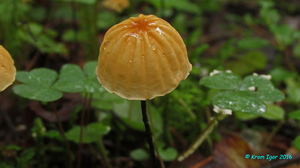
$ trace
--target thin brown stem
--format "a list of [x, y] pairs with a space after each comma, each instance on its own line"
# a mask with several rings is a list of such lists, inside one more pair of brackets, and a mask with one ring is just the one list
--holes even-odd
[[268, 136], [266, 139], [264, 144], [260, 151], [261, 154], [266, 147], [267, 147], [271, 140], [281, 127], [285, 122], [285, 120], [281, 120], [276, 127], [274, 127], [272, 131]]
[[87, 93], [85, 93], [83, 104], [81, 115], [80, 129], [80, 133], [79, 146], [78, 153], [77, 168], [80, 168], [81, 162], [81, 156], [83, 144], [82, 145], [83, 130], [85, 118], [85, 114], [87, 101]]
[[289, 53], [288, 48], [285, 48], [284, 51], [284, 58], [287, 65], [289, 69], [293, 72], [297, 72], [297, 70], [293, 63], [290, 61], [289, 57]]
[[93, 98], [93, 94], [91, 93], [90, 92], [88, 100], [87, 115], [85, 124], [88, 124], [90, 119], [91, 111], [91, 103]]
[[105, 150], [105, 149], [102, 139], [100, 139], [98, 144], [101, 152], [102, 157], [104, 161], [105, 166], [108, 168], [112, 168], [111, 164], [110, 164], [109, 160], [106, 155]]
[[70, 145], [65, 135], [65, 132], [63, 127], [59, 116], [56, 108], [54, 104], [52, 104], [54, 113], [55, 113], [56, 119], [61, 133], [63, 137], [65, 143], [67, 147], [68, 156], [69, 162], [69, 168], [73, 168], [73, 164], [72, 160], [71, 153]]

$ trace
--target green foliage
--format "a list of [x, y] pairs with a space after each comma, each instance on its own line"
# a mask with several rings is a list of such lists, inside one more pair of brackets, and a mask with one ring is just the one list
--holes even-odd
[[138, 161], [142, 161], [147, 159], [149, 158], [149, 154], [143, 149], [139, 149], [141, 148], [137, 149], [136, 149], [130, 152], [130, 156], [134, 159]]
[[259, 49], [268, 45], [269, 43], [265, 39], [254, 37], [247, 37], [245, 38], [244, 38], [239, 41], [238, 40], [237, 46], [241, 49], [247, 50], [251, 49], [251, 50], [255, 49]]
[[178, 155], [178, 153], [176, 149], [172, 147], [166, 148], [161, 147], [163, 146], [159, 146], [158, 150], [161, 158], [163, 159], [161, 160], [168, 161], [173, 161]]
[[299, 121], [300, 121], [300, 110], [297, 110], [290, 112], [288, 115], [289, 118], [296, 119]]
[[222, 90], [232, 90], [230, 91], [225, 91], [215, 94], [212, 99], [213, 104], [217, 106], [222, 109], [229, 109], [234, 111], [245, 112], [252, 114], [262, 114], [267, 111], [267, 107], [263, 101], [280, 101], [284, 99], [284, 94], [280, 91], [274, 87], [270, 81], [264, 77], [255, 75], [248, 76], [241, 80], [240, 77], [230, 72], [213, 72], [209, 77], [204, 77], [200, 80], [200, 84], [210, 88]]
[[227, 63], [227, 68], [232, 70], [232, 72], [233, 72], [240, 75], [244, 75], [249, 74], [258, 70], [264, 69], [266, 66], [267, 61], [265, 56], [262, 52], [258, 51], [251, 51], [253, 52], [248, 52], [248, 53], [233, 61]]
[[285, 80], [285, 82], [287, 86], [287, 97], [289, 101], [296, 103], [300, 102], [300, 81], [296, 79], [290, 78], [289, 78]]
[[[190, 13], [198, 14], [201, 13], [200, 7], [198, 5], [188, 1], [184, 0], [179, 0], [175, 1], [171, 0], [165, 0], [165, 7], [168, 8], [173, 8], [182, 11]], [[157, 8], [160, 8], [161, 6], [161, 1], [159, 0], [150, 0], [146, 2], [148, 2], [152, 4]]]
[[[276, 121], [281, 121], [288, 117], [286, 121], [298, 126], [300, 119], [300, 97], [299, 62], [300, 54], [300, 32], [295, 25], [298, 6], [293, 2], [262, 0], [247, 1], [207, 0], [196, 1], [186, 0], [165, 0], [163, 6], [160, 0], [141, 1], [131, 0], [128, 8], [120, 13], [107, 9], [97, 0], [58, 0], [50, 1], [18, 0], [0, 0], [0, 43], [11, 53], [18, 70], [13, 91], [19, 96], [34, 100], [41, 101], [45, 110], [52, 111], [47, 102], [56, 101], [52, 103], [58, 108], [66, 104], [76, 106], [69, 120], [62, 123], [67, 132], [67, 139], [79, 144], [80, 127], [78, 123], [78, 112], [85, 107], [77, 96], [69, 100], [69, 94], [74, 95], [90, 95], [91, 106], [87, 105], [90, 117], [83, 130], [83, 143], [90, 143], [82, 148], [89, 154], [98, 155], [94, 147], [103, 138], [114, 144], [109, 149], [111, 158], [115, 158], [119, 149], [130, 151], [130, 156], [133, 160], [146, 162], [139, 165], [146, 165], [149, 158], [148, 150], [145, 146], [144, 129], [139, 101], [128, 101], [106, 91], [99, 83], [95, 73], [97, 61], [87, 62], [83, 67], [77, 66], [88, 60], [96, 60], [101, 42], [106, 31], [115, 24], [132, 16], [138, 16], [136, 12], [161, 16], [179, 32], [186, 45], [189, 59], [193, 66], [189, 76], [171, 93], [148, 102], [148, 112], [152, 119], [161, 158], [167, 162], [173, 161], [178, 155], [178, 143], [184, 142], [190, 145], [207, 126], [210, 117], [211, 103], [223, 109], [233, 110], [235, 117], [231, 126], [238, 129], [245, 126], [243, 121], [252, 120], [245, 125], [255, 127], [263, 127], [254, 121], [258, 118]], [[36, 117], [27, 137], [33, 138], [22, 140], [22, 145], [17, 141], [3, 147], [0, 154], [0, 168], [46, 167], [68, 167], [65, 156], [67, 151], [63, 137], [56, 124]], [[16, 111], [12, 111], [11, 117], [23, 113], [22, 122], [32, 115], [26, 113], [31, 108], [27, 101], [18, 101]], [[213, 141], [222, 139], [215, 126], [215, 131], [210, 130], [209, 137], [205, 142], [213, 150]], [[222, 72], [207, 77], [207, 73], [214, 69], [230, 69], [233, 73]], [[261, 76], [249, 75], [255, 72], [270, 73], [272, 77], [271, 81]], [[77, 148], [72, 144], [71, 149], [73, 160], [79, 156], [75, 155]], [[299, 135], [292, 143], [299, 150]], [[196, 152], [206, 155], [207, 147]], [[283, 100], [285, 97], [281, 90], [285, 92], [287, 97], [283, 103], [273, 103]], [[29, 73], [21, 70], [25, 67], [29, 69], [34, 68]], [[4, 152], [12, 152], [13, 156], [5, 156]], [[227, 121], [218, 123], [226, 127]], [[12, 123], [20, 124], [19, 118]], [[269, 122], [268, 126], [272, 127], [274, 122]], [[60, 156], [61, 160], [52, 156]], [[62, 116], [67, 111], [62, 110]], [[285, 117], [285, 111], [290, 112]], [[121, 144], [131, 144], [126, 147]], [[281, 129], [286, 129], [284, 124]], [[3, 96], [11, 95], [3, 93]]]
[[87, 5], [92, 5], [96, 3], [96, 0], [56, 0], [54, 1], [68, 2], [74, 2]]
[[48, 102], [49, 101], [54, 101], [62, 97], [62, 93], [54, 89], [53, 88], [52, 86], [55, 81], [57, 77], [57, 73], [54, 71], [49, 69], [43, 68], [38, 68], [29, 72], [21, 71], [17, 72], [16, 79], [25, 84], [19, 84], [14, 86], [13, 89], [14, 93], [20, 96], [31, 99], [36, 100]]
[[300, 151], [300, 136], [297, 136], [293, 142], [294, 147], [299, 151]]
[[54, 39], [57, 35], [57, 33], [53, 30], [48, 29], [44, 29], [43, 26], [37, 23], [31, 22], [33, 23], [26, 23], [28, 24], [23, 26], [23, 27], [24, 28], [19, 30], [18, 34], [21, 39], [29, 43], [38, 48], [41, 52], [50, 53], [54, 53], [67, 54], [68, 51], [67, 50], [63, 43], [57, 43]]
[[16, 79], [25, 84], [19, 84], [14, 86], [13, 91], [18, 95], [27, 98], [35, 100], [47, 102], [56, 100], [62, 97], [64, 92], [72, 93], [81, 92], [93, 93], [98, 91], [101, 87], [99, 83], [96, 78], [95, 70], [98, 62], [87, 62], [84, 67], [84, 73], [79, 66], [72, 64], [67, 64], [62, 67], [59, 75], [59, 79], [57, 81], [58, 74], [53, 70], [45, 68], [36, 68], [29, 72], [22, 71], [18, 71]]
[[[110, 126], [106, 126], [100, 123], [91, 123], [83, 128], [82, 139], [82, 143], [90, 143], [99, 141], [99, 140], [111, 130]], [[74, 126], [72, 129], [67, 132], [66, 133], [66, 138], [77, 143], [79, 143], [80, 139], [80, 126]]]

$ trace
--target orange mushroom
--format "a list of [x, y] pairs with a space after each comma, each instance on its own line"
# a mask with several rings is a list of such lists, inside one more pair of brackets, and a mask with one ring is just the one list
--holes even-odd
[[108, 8], [109, 9], [113, 10], [117, 12], [121, 12], [126, 8], [129, 6], [129, 0], [104, 0], [102, 3], [104, 7]]
[[177, 87], [182, 80], [186, 79], [192, 67], [188, 59], [186, 47], [180, 35], [168, 22], [153, 15], [145, 15], [141, 14], [137, 17], [132, 17], [114, 26], [108, 30], [104, 37], [103, 43], [100, 47], [100, 51], [96, 73], [99, 81], [106, 90], [112, 93], [114, 93], [126, 99], [135, 100], [144, 100], [151, 99], [158, 96], [162, 96], [169, 93]]
[[14, 65], [14, 61], [6, 49], [1, 45], [0, 46], [0, 82], [0, 91], [2, 91], [4, 90], [15, 81], [16, 69]]

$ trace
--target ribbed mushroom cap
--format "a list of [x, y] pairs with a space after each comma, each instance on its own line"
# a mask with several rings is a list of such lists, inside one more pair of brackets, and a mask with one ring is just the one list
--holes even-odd
[[135, 100], [142, 100], [151, 99], [158, 96], [162, 96], [170, 92], [176, 88], [182, 80], [186, 79], [192, 67], [188, 59], [186, 47], [179, 33], [167, 22], [153, 15], [148, 15], [146, 16], [141, 14], [137, 17], [132, 17], [120, 23], [115, 25], [107, 31], [100, 49], [98, 64], [96, 71], [99, 81], [106, 90], [112, 93], [114, 93], [126, 99]]
[[14, 65], [14, 62], [12, 58], [6, 49], [0, 45], [0, 91], [2, 91], [4, 90], [15, 81], [16, 69]]

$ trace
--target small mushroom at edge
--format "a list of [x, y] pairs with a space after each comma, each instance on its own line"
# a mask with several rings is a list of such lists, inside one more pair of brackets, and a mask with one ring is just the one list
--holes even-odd
[[0, 46], [0, 82], [0, 91], [2, 91], [6, 89], [9, 86], [15, 81], [16, 71], [16, 69], [14, 65], [14, 61], [11, 56], [5, 48], [1, 45]]

